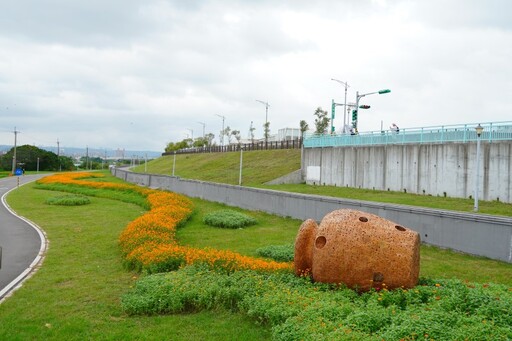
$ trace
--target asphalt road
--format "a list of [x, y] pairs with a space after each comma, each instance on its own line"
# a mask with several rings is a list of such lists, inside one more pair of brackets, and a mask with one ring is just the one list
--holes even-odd
[[41, 260], [46, 249], [46, 241], [44, 236], [37, 226], [25, 219], [16, 215], [8, 206], [5, 199], [6, 193], [20, 185], [33, 181], [46, 175], [22, 175], [24, 176], [10, 177], [0, 179], [0, 194], [1, 198], [0, 213], [0, 245], [2, 252], [0, 274], [0, 302], [21, 284], [30, 275]]

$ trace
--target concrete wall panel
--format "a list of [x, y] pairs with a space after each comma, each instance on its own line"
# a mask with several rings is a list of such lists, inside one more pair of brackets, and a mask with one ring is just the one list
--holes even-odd
[[[320, 184], [361, 188], [400, 191], [419, 194], [467, 198], [473, 197], [476, 182], [476, 143], [443, 143], [445, 144], [397, 145], [349, 147], [311, 148], [304, 149], [303, 167], [313, 166], [320, 167], [321, 180]], [[497, 200], [512, 203], [512, 141], [489, 142], [481, 141], [481, 156], [478, 169], [479, 177], [479, 198], [483, 200]], [[314, 183], [306, 179], [308, 185]]]

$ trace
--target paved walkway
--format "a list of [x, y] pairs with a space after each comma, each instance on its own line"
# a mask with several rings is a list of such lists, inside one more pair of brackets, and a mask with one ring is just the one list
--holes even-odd
[[33, 272], [35, 268], [41, 261], [45, 251], [47, 243], [43, 233], [36, 225], [24, 218], [17, 215], [7, 204], [5, 198], [8, 192], [24, 184], [38, 179], [46, 175], [27, 175], [16, 177], [0, 178], [0, 194], [1, 198], [0, 213], [0, 246], [2, 249], [0, 275], [0, 303], [26, 279]]

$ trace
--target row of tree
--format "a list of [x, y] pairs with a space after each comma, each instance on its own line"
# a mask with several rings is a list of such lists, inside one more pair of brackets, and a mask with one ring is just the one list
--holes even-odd
[[[28, 171], [37, 171], [35, 170], [46, 171], [71, 170], [75, 167], [74, 166], [72, 158], [65, 156], [59, 156], [52, 152], [48, 151], [29, 145], [24, 145], [16, 148], [16, 162], [15, 169], [22, 169]], [[11, 171], [12, 169], [14, 157], [14, 148], [10, 148], [12, 149], [0, 157], [0, 169], [7, 171]]]
[[[199, 137], [195, 139], [187, 138], [179, 142], [169, 142], [165, 148], [165, 152], [171, 152], [183, 149], [195, 147], [211, 147], [216, 145], [214, 141], [215, 135], [210, 132], [203, 137]], [[319, 107], [318, 107], [314, 113], [315, 119], [315, 134], [326, 134], [330, 121], [328, 117], [328, 112]], [[233, 137], [239, 145], [241, 140], [240, 130], [232, 130], [228, 125], [226, 128], [220, 131], [219, 140], [223, 141], [226, 136], [228, 140], [228, 144], [231, 144]], [[310, 128], [305, 120], [301, 120], [299, 124], [300, 125], [301, 137]], [[266, 122], [264, 125], [265, 138], [268, 138], [270, 122]], [[253, 143], [254, 141], [254, 133], [255, 129], [251, 122], [250, 133], [250, 138]]]

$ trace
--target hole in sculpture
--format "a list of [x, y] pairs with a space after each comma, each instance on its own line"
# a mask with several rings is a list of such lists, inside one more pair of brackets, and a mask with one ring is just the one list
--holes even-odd
[[384, 280], [384, 275], [382, 273], [378, 272], [374, 272], [373, 277], [373, 282], [383, 282]]
[[364, 222], [368, 222], [368, 218], [364, 217], [359, 217], [359, 221]]
[[395, 228], [400, 231], [406, 231], [406, 229], [404, 227], [397, 225], [396, 224]]
[[316, 248], [320, 249], [324, 247], [326, 243], [326, 238], [324, 236], [320, 236], [316, 238], [315, 243]]

